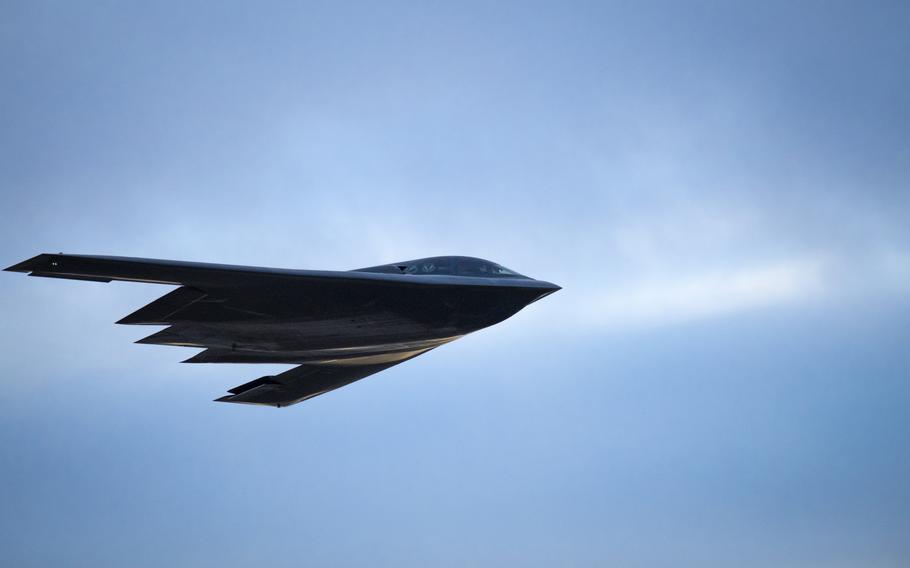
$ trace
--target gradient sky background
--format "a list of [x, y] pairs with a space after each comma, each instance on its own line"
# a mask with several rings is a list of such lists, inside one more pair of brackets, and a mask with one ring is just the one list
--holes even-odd
[[439, 254], [478, 255], [565, 288], [512, 319], [350, 387], [284, 410], [211, 403], [227, 389], [282, 367], [178, 365], [194, 351], [130, 344], [150, 330], [111, 324], [169, 288], [129, 283], [98, 284], [0, 275], [2, 362], [0, 398], [0, 563], [10, 566], [826, 566], [910, 566], [910, 8], [906, 2], [575, 2], [163, 3], [2, 1], [0, 5], [0, 264], [9, 265], [44, 251], [123, 255], [301, 268], [346, 269]]

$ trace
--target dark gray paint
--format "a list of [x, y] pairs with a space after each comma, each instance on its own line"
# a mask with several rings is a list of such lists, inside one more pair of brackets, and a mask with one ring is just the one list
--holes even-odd
[[35, 276], [107, 282], [118, 280], [177, 285], [181, 286], [117, 322], [123, 324], [168, 326], [136, 343], [195, 347], [205, 349], [184, 362], [261, 363], [287, 363], [300, 365], [279, 375], [263, 377], [234, 388], [217, 401], [283, 406], [294, 404], [348, 384], [412, 358], [462, 336], [507, 319], [531, 303], [561, 288], [553, 284], [522, 276], [494, 263], [470, 257], [434, 257], [344, 272], [281, 269], [121, 257], [42, 254], [6, 269]]

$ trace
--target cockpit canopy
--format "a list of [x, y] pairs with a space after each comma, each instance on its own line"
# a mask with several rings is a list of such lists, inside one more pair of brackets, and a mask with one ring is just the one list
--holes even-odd
[[421, 275], [449, 275], [479, 277], [508, 278], [528, 278], [520, 274], [498, 264], [478, 258], [459, 256], [446, 256], [442, 257], [432, 257], [360, 269], [356, 271], [363, 272]]

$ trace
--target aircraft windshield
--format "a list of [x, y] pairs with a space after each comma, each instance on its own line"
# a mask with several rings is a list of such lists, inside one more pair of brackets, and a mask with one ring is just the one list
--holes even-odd
[[465, 276], [490, 277], [521, 277], [521, 275], [509, 269], [497, 264], [477, 259], [459, 258], [442, 258], [438, 259], [428, 259], [406, 265], [402, 272], [409, 274], [441, 274]]
[[475, 277], [513, 278], [528, 278], [501, 265], [481, 259], [470, 257], [433, 257], [394, 264], [361, 269], [359, 271], [421, 275], [451, 275]]

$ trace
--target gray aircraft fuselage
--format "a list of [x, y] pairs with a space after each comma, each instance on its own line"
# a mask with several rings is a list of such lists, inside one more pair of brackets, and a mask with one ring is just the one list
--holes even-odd
[[108, 282], [113, 279], [179, 285], [177, 289], [117, 322], [123, 324], [168, 326], [137, 343], [195, 347], [204, 349], [186, 362], [257, 363], [284, 363], [301, 365], [280, 375], [265, 377], [234, 389], [219, 401], [285, 406], [323, 393], [419, 355], [458, 337], [503, 321], [531, 303], [560, 289], [554, 284], [528, 278], [489, 261], [461, 256], [433, 257], [342, 272], [280, 269], [118, 257], [43, 254], [6, 269], [36, 276]]

